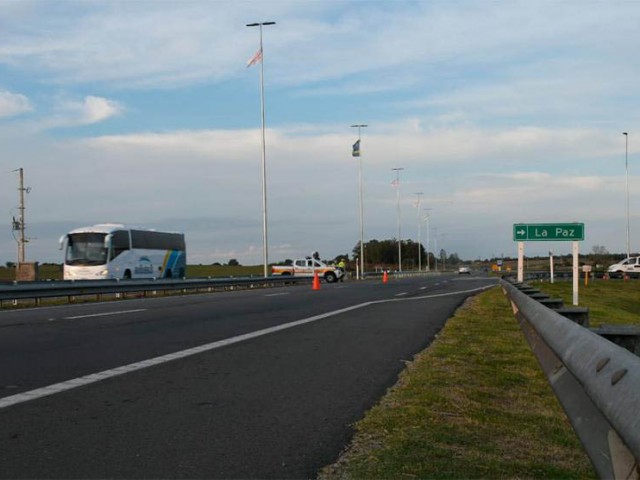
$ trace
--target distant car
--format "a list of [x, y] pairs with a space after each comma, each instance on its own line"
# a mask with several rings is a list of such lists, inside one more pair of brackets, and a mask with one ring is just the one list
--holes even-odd
[[471, 272], [470, 268], [466, 266], [460, 266], [458, 270], [458, 274], [470, 274]]
[[607, 270], [608, 273], [622, 274], [629, 273], [640, 273], [640, 257], [630, 257], [616, 264], [609, 266]]

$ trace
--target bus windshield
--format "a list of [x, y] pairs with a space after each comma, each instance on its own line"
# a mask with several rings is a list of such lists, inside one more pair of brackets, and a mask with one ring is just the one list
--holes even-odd
[[107, 263], [107, 255], [108, 251], [104, 244], [106, 233], [77, 233], [68, 235], [67, 249], [64, 262], [68, 265], [81, 265], [88, 266], [103, 265]]

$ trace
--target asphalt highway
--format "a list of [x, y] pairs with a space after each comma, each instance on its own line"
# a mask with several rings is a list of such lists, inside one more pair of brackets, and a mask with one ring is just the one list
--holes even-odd
[[63, 306], [0, 312], [0, 478], [313, 478], [321, 467], [333, 462], [352, 436], [352, 426], [394, 384], [406, 361], [425, 348], [464, 299], [494, 284], [495, 280], [479, 277], [438, 276], [392, 280], [323, 284], [319, 292], [305, 286]]

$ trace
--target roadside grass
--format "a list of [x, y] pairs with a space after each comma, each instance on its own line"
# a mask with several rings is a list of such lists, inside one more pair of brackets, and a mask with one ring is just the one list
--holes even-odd
[[[640, 282], [636, 279], [625, 281], [619, 279], [590, 281], [586, 288], [582, 278], [579, 285], [579, 306], [589, 307], [590, 327], [597, 327], [604, 324], [640, 324]], [[550, 296], [563, 299], [566, 306], [572, 305], [572, 281], [557, 281], [553, 284], [547, 282], [529, 282], [530, 285], [534, 286]]]
[[319, 479], [420, 478], [594, 478], [595, 474], [589, 461], [528, 346], [515, 320], [508, 301], [499, 288], [494, 288], [467, 301], [448, 322], [429, 348], [416, 356], [387, 395], [354, 426], [356, 431], [353, 441], [337, 462], [324, 468], [319, 475]]
[[[62, 265], [52, 264], [44, 264], [39, 266], [39, 278], [43, 279], [60, 280], [62, 279]], [[0, 281], [14, 281], [16, 277], [16, 268], [8, 268], [4, 266], [0, 266]]]
[[264, 270], [263, 265], [247, 266], [212, 265], [187, 265], [186, 273], [188, 278], [207, 277], [238, 277], [263, 276]]
[[[187, 265], [186, 274], [188, 278], [207, 277], [238, 277], [263, 276], [263, 265], [249, 266], [208, 265]], [[62, 265], [52, 264], [44, 264], [39, 266], [39, 279], [62, 280]], [[2, 266], [0, 269], [0, 281], [11, 281], [15, 280], [16, 273], [15, 268], [9, 268]]]

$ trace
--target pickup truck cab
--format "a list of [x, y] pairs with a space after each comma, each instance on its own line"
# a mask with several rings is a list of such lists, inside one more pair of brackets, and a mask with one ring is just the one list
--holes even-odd
[[291, 266], [272, 266], [272, 275], [285, 275], [308, 277], [313, 277], [317, 271], [318, 276], [324, 278], [327, 283], [332, 283], [337, 281], [344, 276], [344, 272], [336, 267], [327, 265], [321, 261], [313, 258], [296, 259]]

